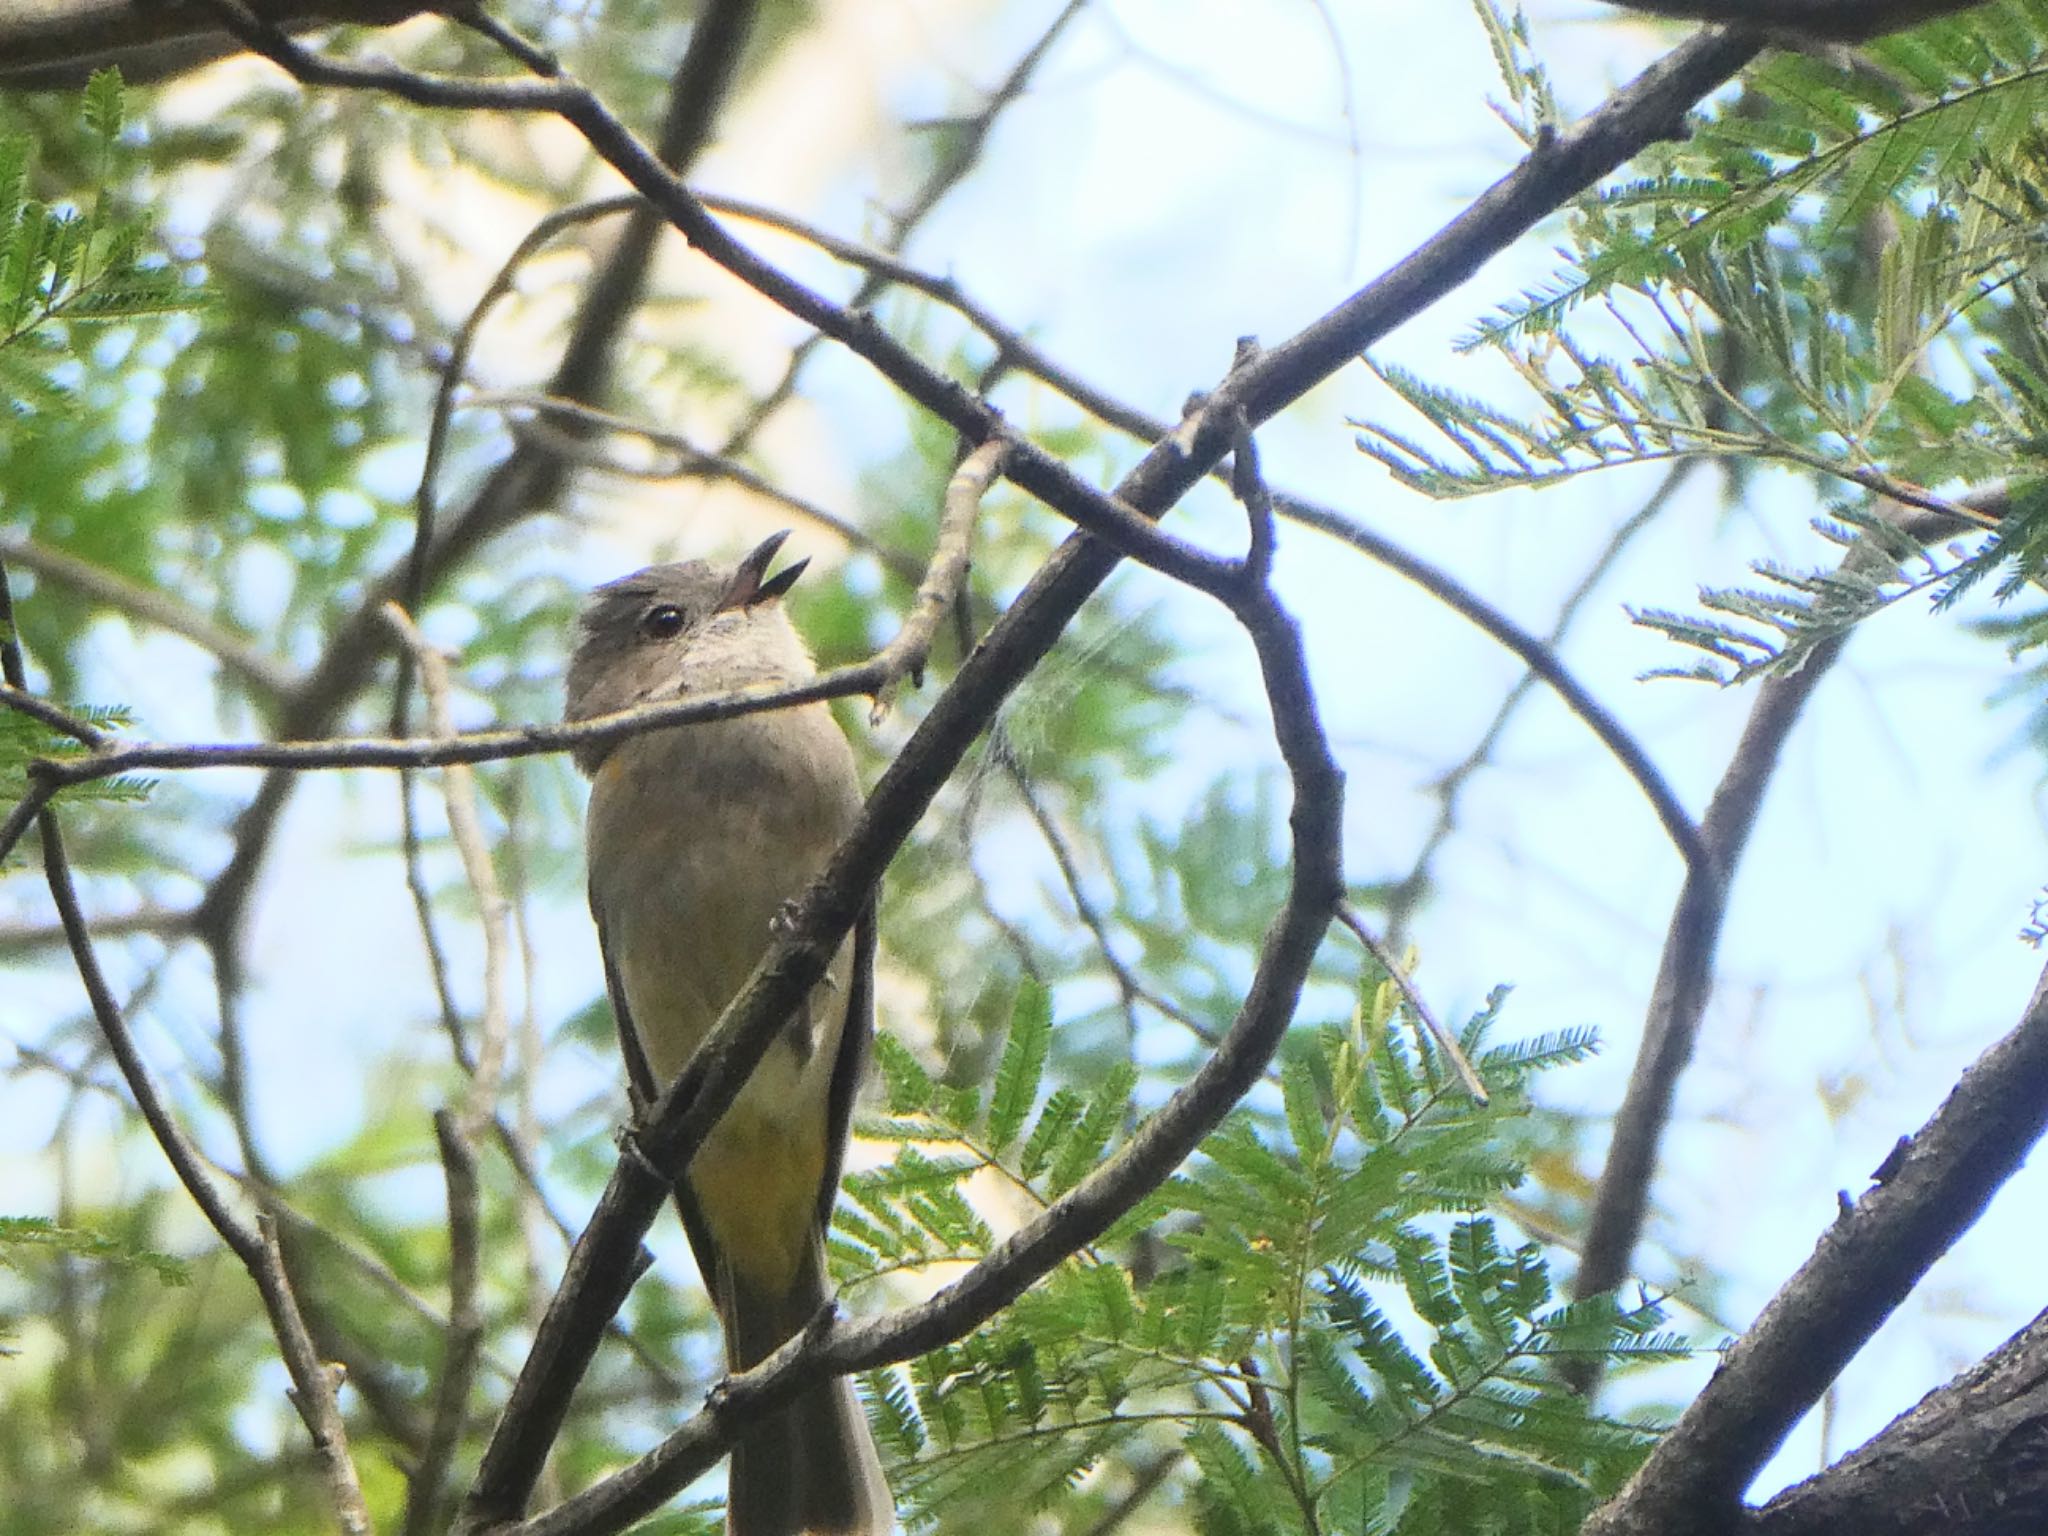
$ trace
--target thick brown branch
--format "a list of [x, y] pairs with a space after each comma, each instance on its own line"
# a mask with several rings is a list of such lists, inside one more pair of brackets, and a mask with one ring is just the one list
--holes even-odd
[[[859, 822], [820, 879], [796, 906], [791, 923], [678, 1084], [665, 1096], [641, 1142], [653, 1163], [674, 1167], [729, 1104], [781, 1022], [808, 992], [860, 912], [886, 863], [1012, 689], [1035, 667], [1117, 560], [1104, 546], [1082, 536], [1067, 541], [986, 637], [880, 779]], [[1688, 42], [1586, 121], [1525, 163], [1425, 246], [1309, 331], [1232, 375], [1172, 440], [1159, 444], [1118, 488], [1122, 501], [1147, 516], [1159, 516], [1222, 459], [1236, 409], [1252, 424], [1285, 405], [1449, 289], [1540, 217], [1681, 121], [1690, 104], [1754, 56], [1754, 41], [1711, 36]], [[623, 1265], [663, 1201], [668, 1178], [640, 1157], [623, 1159], [576, 1251], [464, 1511], [471, 1527], [486, 1527], [519, 1515], [572, 1383], [584, 1372], [603, 1319], [624, 1300]], [[987, 1287], [1001, 1305], [1010, 1282], [1047, 1258], [1020, 1233], [997, 1268], [940, 1295], [874, 1358], [917, 1352], [971, 1324]], [[608, 1518], [626, 1518], [674, 1483], [677, 1467], [706, 1466], [732, 1430], [727, 1426], [686, 1431], [628, 1480], [588, 1496], [606, 1504]], [[790, 1371], [788, 1350], [752, 1375], [764, 1383], [742, 1400], [761, 1412], [802, 1384]], [[862, 1357], [849, 1344], [829, 1356], [833, 1368], [853, 1369]], [[592, 1529], [564, 1509], [553, 1531]], [[1254, 996], [1239, 1020], [1258, 1019], [1271, 998]], [[1242, 1068], [1221, 1051], [1203, 1072]], [[1179, 1129], [1160, 1117], [1149, 1128], [1170, 1141]], [[1315, 918], [1318, 936], [1337, 895], [1330, 892]], [[1275, 699], [1276, 718], [1295, 718], [1285, 700]], [[720, 1416], [732, 1419], [736, 1397], [726, 1397]]]
[[1985, 0], [1606, 0], [1612, 4], [1661, 15], [1764, 30], [1774, 36], [1795, 40], [1834, 41], [1861, 41], [1938, 17], [1976, 8]]
[[[130, 83], [157, 81], [245, 50], [200, 0], [162, 0], [146, 4], [131, 0], [10, 0], [0, 11], [0, 90], [76, 89], [83, 86], [95, 70], [114, 65]], [[268, 23], [292, 32], [343, 23], [374, 26], [390, 25], [434, 7], [411, 0], [259, 0], [252, 9]]]
[[1977, 1365], [1929, 1395], [1872, 1440], [1827, 1470], [1773, 1498], [1746, 1522], [1747, 1536], [1927, 1536], [2018, 1536], [2041, 1529], [2048, 1506], [2048, 1458], [2039, 1453], [2048, 1436], [2048, 1313], [2044, 1313]]
[[2017, 1027], [1980, 1057], [1925, 1126], [1887, 1158], [1874, 1187], [1842, 1211], [1809, 1258], [1727, 1353], [1715, 1375], [1622, 1493], [1587, 1522], [1584, 1536], [1718, 1536], [1734, 1528], [1743, 1492], [1778, 1445], [1931, 1266], [1980, 1215], [1993, 1194], [2022, 1162], [2048, 1125], [2048, 973], [2044, 973]]
[[1838, 636], [1817, 646], [1797, 672], [1769, 677], [1760, 687], [1741, 738], [1703, 817], [1698, 834], [1706, 856], [1691, 863], [1671, 918], [1633, 1072], [1615, 1121], [1573, 1292], [1581, 1298], [1610, 1290], [1624, 1279], [1643, 1221], [1657, 1149], [1679, 1077], [1690, 1059], [1712, 986], [1714, 963], [1732, 881], [1782, 749], [1807, 702], [1840, 653], [1846, 637]]

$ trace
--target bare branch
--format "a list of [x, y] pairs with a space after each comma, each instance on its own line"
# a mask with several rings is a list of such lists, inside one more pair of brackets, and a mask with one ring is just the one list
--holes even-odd
[[[242, 1262], [256, 1284], [293, 1385], [293, 1402], [315, 1445], [339, 1528], [350, 1536], [370, 1532], [371, 1526], [336, 1400], [334, 1372], [318, 1358], [276, 1244], [275, 1227], [261, 1215], [254, 1231], [235, 1213], [164, 1102], [100, 968], [71, 873], [57, 816], [46, 808], [37, 816], [47, 882], [99, 1030], [148, 1126], [178, 1178], [215, 1231]], [[15, 689], [25, 689], [26, 679], [4, 564], [0, 562], [0, 676]]]
[[[1439, 802], [1436, 818], [1418, 849], [1407, 874], [1391, 884], [1385, 903], [1389, 944], [1399, 950], [1409, 919], [1427, 891], [1435, 858], [1456, 827], [1461, 793], [1469, 779], [1490, 761], [1511, 720], [1541, 676], [1531, 667], [1504, 694], [1493, 716], [1463, 759], [1432, 780], [1431, 787]], [[1597, 557], [1560, 604], [1548, 633], [1541, 641], [1545, 654], [1554, 659], [1579, 611], [1631, 541], [1667, 508], [1678, 489], [1699, 465], [1699, 460], [1682, 460], [1669, 467], [1651, 496], [1612, 533]]]
[[251, 688], [262, 708], [269, 709], [299, 686], [302, 677], [294, 668], [167, 592], [142, 584], [73, 555], [21, 538], [0, 545], [0, 557], [35, 574], [39, 579], [62, 585], [136, 622], [176, 634], [214, 657], [227, 672]]
[[[509, 910], [492, 861], [483, 825], [474, 778], [466, 764], [449, 765], [443, 783], [449, 831], [480, 913], [485, 941], [482, 1010], [479, 1019], [479, 1045], [464, 1104], [452, 1130], [467, 1143], [491, 1121], [505, 1064], [509, 1031], [505, 989], [510, 962]], [[387, 615], [415, 656], [429, 709], [429, 728], [439, 740], [454, 740], [447, 658], [427, 641], [404, 612], [394, 605]]]
[[1713, 967], [1731, 883], [1783, 746], [1810, 696], [1841, 652], [1844, 636], [1818, 645], [1797, 672], [1770, 677], [1761, 685], [1741, 739], [1702, 819], [1699, 834], [1705, 856], [1690, 865], [1670, 922], [1634, 1070], [1615, 1121], [1573, 1289], [1580, 1298], [1608, 1291], [1623, 1280], [1641, 1228], [1656, 1152], [1678, 1078], [1689, 1061], [1712, 986]]
[[[605, 432], [636, 437], [674, 456], [673, 464], [642, 469], [603, 458], [583, 448], [581, 438], [556, 431], [549, 450], [589, 470], [641, 479], [692, 479], [728, 481], [835, 534], [852, 547], [872, 554], [894, 574], [913, 583], [921, 578], [923, 567], [907, 555], [884, 546], [864, 529], [827, 508], [789, 492], [735, 459], [695, 447], [683, 434], [558, 397], [515, 391], [486, 391], [470, 395], [457, 402], [459, 408], [527, 413]], [[529, 423], [523, 430], [547, 432], [547, 426]]]
[[1855, 42], [1900, 30], [1934, 18], [1976, 8], [1985, 0], [1606, 0], [1629, 9], [1738, 27], [1761, 29], [1773, 37], [1797, 40]]
[[955, 470], [946, 489], [936, 542], [923, 579], [899, 631], [873, 660], [890, 677], [874, 695], [876, 711], [886, 707], [886, 694], [894, 682], [906, 677], [921, 687], [925, 665], [940, 625], [961, 598], [970, 569], [973, 537], [981, 501], [1002, 470], [1010, 451], [1007, 438], [995, 437], [972, 450]]
[[1623, 1491], [1587, 1522], [1585, 1536], [1705, 1536], [1730, 1529], [1744, 1490], [1781, 1442], [1882, 1322], [1896, 1309], [1930, 1267], [1979, 1216], [1998, 1187], [2015, 1171], [2048, 1126], [2048, 973], [2044, 973], [2016, 1028], [1979, 1058], [1929, 1121], [1884, 1161], [1873, 1188], [1843, 1207], [1807, 1262], [1780, 1290], [1747, 1333], [1728, 1349], [1716, 1373]]
[[472, 1128], [463, 1126], [459, 1113], [443, 1108], [434, 1117], [436, 1140], [443, 1166], [448, 1210], [450, 1308], [444, 1335], [429, 1433], [416, 1464], [410, 1469], [404, 1536], [427, 1536], [444, 1525], [447, 1474], [458, 1446], [482, 1349], [483, 1325], [477, 1302], [481, 1255], [481, 1209]]
[[[222, 28], [205, 5], [189, 0], [164, 0], [155, 4], [136, 4], [134, 0], [11, 0], [0, 12], [0, 90], [70, 90], [82, 87], [95, 70], [116, 64], [130, 83], [157, 81], [243, 51], [243, 45]], [[260, 0], [254, 10], [269, 24], [294, 32], [342, 23], [376, 26], [392, 24], [433, 8], [410, 0]]]

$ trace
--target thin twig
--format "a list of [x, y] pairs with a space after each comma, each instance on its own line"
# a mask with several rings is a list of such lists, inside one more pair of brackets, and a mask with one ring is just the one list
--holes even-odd
[[1479, 627], [1523, 661], [1596, 736], [1634, 780], [1689, 867], [1699, 866], [1707, 854], [1700, 833], [1676, 794], [1641, 744], [1584, 688], [1543, 641], [1515, 623], [1451, 576], [1338, 511], [1284, 496], [1277, 499], [1284, 514], [1292, 520], [1332, 535], [1402, 574]]
[[[459, 1109], [438, 1111], [434, 1123], [446, 1184], [450, 1246], [448, 1319], [427, 1440], [410, 1479], [405, 1524], [406, 1536], [424, 1536], [440, 1526], [447, 1474], [460, 1438], [481, 1353], [482, 1322], [477, 1303], [481, 1214], [474, 1143], [483, 1129], [496, 1123], [496, 1101], [506, 1058], [508, 1029], [504, 979], [509, 963], [508, 909], [488, 850], [473, 773], [467, 766], [451, 766], [441, 778], [448, 826], [481, 917], [484, 936], [483, 1006], [479, 1017], [476, 1059]], [[444, 738], [454, 734], [448, 661], [395, 604], [387, 616], [412, 654], [427, 705], [429, 730]]]
[[[1526, 669], [1504, 695], [1493, 716], [1465, 756], [1431, 783], [1439, 802], [1436, 817], [1404, 876], [1391, 883], [1385, 903], [1389, 945], [1399, 950], [1408, 920], [1425, 892], [1434, 858], [1456, 827], [1460, 794], [1472, 777], [1488, 763], [1513, 717], [1540, 679], [1535, 669]], [[1687, 459], [1671, 466], [1644, 504], [1612, 533], [1597, 557], [1560, 604], [1543, 645], [1555, 657], [1580, 610], [1632, 540], [1661, 514], [1700, 462]]]
[[1392, 979], [1416, 1017], [1451, 1063], [1468, 1094], [1480, 1104], [1491, 1102], [1482, 1081], [1454, 1035], [1437, 1019], [1405, 968], [1348, 903], [1340, 903], [1335, 910], [1335, 918], [1353, 934]]
[[1042, 801], [1014, 753], [998, 743], [994, 755], [1051, 854], [1076, 917], [1089, 932], [1118, 990], [1128, 1038], [1135, 1039], [1138, 1032], [1137, 1003], [1141, 1002], [1184, 1026], [1213, 1048], [1219, 1037], [1216, 1032], [1149, 988], [1133, 974], [1116, 953], [1106, 919], [1086, 890], [1079, 864], [1052, 812]]
[[[1026, 92], [1034, 76], [1067, 28], [1087, 9], [1091, 0], [1070, 0], [971, 116], [954, 120], [941, 141], [945, 153], [901, 209], [892, 215], [882, 245], [887, 251], [900, 251], [914, 232], [979, 161], [1001, 115]], [[726, 439], [719, 452], [727, 458], [741, 455], [774, 413], [793, 396], [806, 365], [824, 341], [822, 334], [805, 337], [792, 351], [780, 377]], [[887, 289], [888, 281], [872, 270], [848, 302], [855, 312], [870, 309]]]
[[587, 469], [640, 479], [726, 480], [831, 531], [849, 545], [872, 554], [893, 573], [906, 580], [918, 581], [923, 568], [907, 555], [884, 546], [867, 531], [836, 512], [787, 491], [736, 459], [695, 447], [681, 432], [662, 429], [613, 412], [557, 397], [521, 391], [484, 391], [465, 397], [457, 403], [460, 409], [522, 411], [612, 433], [634, 436], [674, 455], [675, 463], [643, 469], [598, 457], [584, 450], [581, 439], [558, 433], [551, 449]]
[[474, 1147], [474, 1126], [463, 1125], [463, 1114], [443, 1107], [434, 1116], [436, 1143], [444, 1170], [449, 1236], [449, 1309], [427, 1438], [409, 1476], [403, 1536], [426, 1536], [444, 1526], [448, 1474], [467, 1418], [468, 1403], [482, 1351], [483, 1321], [477, 1303], [481, 1256], [481, 1206]]
[[224, 670], [250, 687], [263, 709], [273, 709], [278, 699], [292, 692], [302, 680], [296, 669], [210, 618], [205, 613], [156, 587], [144, 585], [71, 554], [25, 539], [14, 539], [0, 546], [5, 559], [45, 580], [67, 587], [134, 621], [180, 636], [216, 659]]
[[965, 593], [980, 504], [1009, 457], [1009, 439], [995, 436], [969, 453], [948, 480], [935, 546], [899, 632], [872, 659], [888, 679], [872, 693], [874, 714], [886, 709], [888, 692], [895, 681], [905, 678], [921, 687], [925, 666], [941, 623]]
[[[478, 1023], [478, 1049], [457, 1128], [463, 1137], [471, 1139], [492, 1120], [506, 1058], [509, 1030], [504, 981], [511, 962], [507, 903], [496, 874], [483, 824], [474, 777], [466, 765], [449, 765], [443, 777], [448, 829], [481, 916], [484, 940], [483, 1004]], [[395, 605], [387, 611], [389, 620], [413, 652], [428, 705], [430, 731], [441, 740], [456, 738], [449, 700], [451, 685], [446, 657], [428, 642], [405, 613]]]
[[0, 705], [34, 720], [55, 733], [69, 737], [90, 749], [102, 748], [111, 739], [106, 732], [37, 694], [11, 684], [0, 684]]
[[[164, 1102], [100, 968], [66, 855], [57, 814], [45, 808], [37, 817], [46, 879], [99, 1030], [152, 1134], [183, 1185], [217, 1233], [242, 1262], [256, 1284], [293, 1385], [292, 1400], [315, 1445], [337, 1524], [349, 1536], [372, 1530], [336, 1397], [336, 1380], [313, 1346], [276, 1244], [274, 1227], [261, 1215], [253, 1231], [234, 1213]], [[4, 560], [0, 561], [0, 678], [18, 690], [27, 687]]]

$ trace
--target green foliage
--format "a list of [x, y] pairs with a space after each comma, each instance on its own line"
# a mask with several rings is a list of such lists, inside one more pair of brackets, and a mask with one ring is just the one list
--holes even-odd
[[0, 136], [0, 371], [0, 382], [19, 417], [60, 409], [64, 384], [48, 372], [47, 361], [78, 350], [70, 328], [161, 315], [190, 307], [196, 299], [175, 268], [151, 252], [148, 223], [119, 213], [105, 191], [113, 180], [123, 120], [122, 88], [118, 70], [98, 72], [80, 99], [80, 123], [92, 146], [96, 195], [85, 209], [44, 203], [31, 197], [32, 145], [24, 136]]
[[[23, 713], [0, 709], [0, 805], [13, 806], [28, 789], [28, 764], [35, 759], [75, 756], [85, 749], [73, 738], [50, 729]], [[132, 776], [115, 776], [76, 787], [66, 794], [66, 804], [86, 802], [129, 804], [148, 798], [154, 781]], [[69, 711], [75, 719], [99, 729], [111, 731], [128, 724], [128, 712], [115, 706], [76, 706]], [[6, 862], [11, 866], [19, 862], [19, 851]]]
[[[519, 207], [580, 195], [581, 169], [515, 170], [496, 119], [409, 111], [365, 93], [298, 92], [261, 70], [194, 121], [143, 96], [127, 137], [110, 77], [83, 99], [0, 99], [8, 157], [3, 372], [34, 430], [0, 434], [0, 504], [8, 537], [70, 558], [150, 608], [14, 566], [25, 643], [55, 701], [105, 696], [107, 675], [166, 679], [132, 706], [143, 733], [182, 737], [383, 730], [391, 698], [364, 617], [412, 543], [420, 437], [452, 328], [498, 253], [416, 213], [419, 182], [451, 164]], [[1273, 1077], [1181, 1177], [985, 1330], [862, 1387], [916, 1510], [1004, 1531], [1041, 1504], [1077, 1530], [1128, 1477], [1171, 1467], [1163, 1497], [1207, 1531], [1324, 1529], [1546, 1529], [1623, 1473], [1645, 1438], [1560, 1394], [1544, 1366], [1564, 1349], [1659, 1358], [1652, 1316], [1555, 1307], [1536, 1257], [1495, 1225], [1520, 1171], [1520, 1080], [1589, 1046], [1578, 1036], [1482, 1053], [1500, 1102], [1477, 1111], [1341, 945], [1317, 960], [1306, 1017], [1356, 1019], [1293, 1032]], [[1139, 572], [1091, 602], [897, 859], [885, 888], [883, 1022], [934, 1048], [922, 1058], [885, 1031], [877, 1051], [889, 1161], [849, 1176], [831, 1257], [856, 1306], [986, 1256], [1006, 1231], [1088, 1180], [1234, 1017], [1283, 886], [1281, 781], [1236, 767], [1161, 799], [1154, 782], [1190, 760], [1240, 762], [1269, 744], [1216, 713], [1158, 584]], [[123, 1192], [121, 1209], [15, 1239], [0, 1328], [25, 1347], [0, 1375], [0, 1536], [57, 1529], [314, 1531], [331, 1525], [254, 1290], [171, 1197]], [[428, 1113], [460, 1092], [433, 997], [391, 989], [375, 956], [355, 1013], [368, 1092], [355, 1120], [264, 1170], [298, 1295], [350, 1377], [341, 1399], [378, 1526], [395, 1529], [444, 1352], [450, 1244]], [[484, 1357], [453, 1476], [468, 1474], [574, 1228], [615, 1161], [625, 1096], [581, 918], [576, 777], [558, 760], [480, 769], [486, 820], [530, 968], [503, 1113], [538, 1188], [494, 1138], [481, 1150]], [[202, 956], [176, 925], [101, 949], [181, 1116], [212, 1160], [249, 1172], [295, 1100], [259, 1087], [309, 1037], [288, 958], [349, 934], [291, 934], [267, 911], [245, 920], [276, 952], [224, 935]], [[618, 481], [589, 472], [500, 506], [419, 616], [462, 655], [456, 709], [465, 724], [551, 717], [580, 576], [562, 552]], [[582, 1388], [549, 1464], [562, 1489], [584, 1488], [683, 1418], [722, 1369], [715, 1322], [669, 1221], [649, 1237], [660, 1256]], [[797, 616], [827, 663], [866, 653], [905, 609], [957, 443], [911, 414], [901, 455], [865, 470], [859, 528], [898, 561], [855, 553], [848, 579], [801, 583]], [[253, 781], [224, 773], [177, 778], [139, 816], [66, 813], [96, 911], [190, 910], [221, 866]], [[662, 424], [661, 385], [692, 430], [752, 413], [760, 360], [696, 317], [711, 283], [695, 262], [671, 263], [619, 348], [616, 400]], [[631, 0], [588, 14], [535, 4], [504, 13], [570, 54], [577, 74], [651, 136], [687, 15]], [[87, 1025], [64, 1015], [36, 1039], [68, 1088], [66, 1180], [160, 1161], [93, 1126], [114, 1076]], [[977, 527], [969, 633], [1010, 602], [1069, 528], [1021, 495], [997, 491]], [[346, 812], [270, 863], [329, 873], [332, 835], [404, 901], [388, 779], [356, 774], [336, 796]], [[421, 881], [448, 955], [453, 1025], [468, 1024], [473, 903], [424, 787]], [[443, 530], [514, 445], [502, 414], [459, 409], [435, 496]], [[1129, 452], [1019, 383], [1001, 402], [1041, 446], [1107, 483]], [[1560, 118], [1521, 21], [1483, 12], [1507, 84], [1501, 115], [1530, 143]], [[879, 321], [963, 381], [997, 361], [940, 306], [892, 296]], [[879, 725], [843, 711], [877, 769], [962, 659], [949, 631], [921, 688], [897, 692]], [[553, 360], [545, 327], [577, 297], [545, 262], [522, 273], [518, 337], [536, 389]], [[449, 26], [380, 38], [434, 69], [502, 71], [487, 42]], [[0, 793], [19, 793], [27, 757], [74, 749], [22, 717], [0, 711]], [[346, 642], [360, 647], [326, 714], [307, 710], [302, 681]], [[167, 248], [151, 231], [219, 200], [198, 243]], [[715, 1501], [668, 1509], [651, 1529], [716, 1530]], [[764, 55], [802, 19], [798, 4], [774, 6], [755, 46]], [[147, 1255], [205, 1251], [169, 1294]], [[942, 166], [971, 141], [949, 125], [919, 146]], [[68, 705], [108, 728], [126, 715]]]
[[[1557, 1374], [1566, 1356], [1616, 1367], [1682, 1355], [1655, 1304], [1555, 1303], [1538, 1246], [1506, 1244], [1489, 1204], [1523, 1177], [1510, 1146], [1530, 1075], [1591, 1049], [1583, 1033], [1485, 1050], [1488, 1009], [1466, 1036], [1496, 1097], [1485, 1108], [1466, 1101], [1437, 1057], [1412, 1034], [1390, 984], [1370, 979], [1349, 1025], [1297, 1029], [1279, 1071], [1278, 1114], [1253, 1106], [1234, 1113], [1191, 1165], [997, 1320], [959, 1343], [864, 1382], [900, 1488], [923, 1516], [963, 1530], [1055, 1496], [1112, 1452], [1183, 1455], [1197, 1474], [1190, 1496], [1203, 1532], [1431, 1529], [1483, 1492], [1487, 1531], [1565, 1531], [1647, 1451], [1650, 1429], [1597, 1415]], [[1021, 989], [989, 1088], [946, 1088], [896, 1042], [881, 1043], [886, 1108], [863, 1131], [901, 1144], [887, 1165], [849, 1178], [831, 1255], [842, 1285], [980, 1259], [1000, 1235], [978, 1212], [1006, 1206], [1027, 1221], [1102, 1162], [1120, 1129], [1142, 1122], [1129, 1071], [1108, 1073], [1088, 1091], [1043, 1082], [1051, 1022], [1041, 993]]]
[[126, 1237], [86, 1228], [64, 1226], [45, 1218], [0, 1215], [0, 1266], [20, 1271], [66, 1257], [93, 1263], [137, 1267], [149, 1272], [165, 1285], [182, 1286], [190, 1281], [190, 1267], [179, 1259], [133, 1245]]
[[[2048, 10], [2010, 0], [1881, 40], [1841, 61], [1799, 52], [1774, 53], [1682, 139], [1637, 163], [1648, 174], [1582, 196], [1567, 219], [1571, 267], [1482, 326], [1470, 341], [1506, 364], [1522, 385], [1522, 401], [1496, 406], [1384, 364], [1376, 374], [1436, 438], [1433, 444], [1379, 420], [1359, 422], [1361, 448], [1406, 484], [1438, 498], [1558, 484], [1594, 470], [1695, 457], [1781, 465], [1849, 495], [1814, 527], [1848, 554], [1827, 571], [1758, 566], [1762, 587], [1702, 593], [1707, 618], [1646, 611], [1637, 618], [1704, 655], [1679, 674], [1732, 682], [1796, 664], [1813, 646], [1910, 595], [1945, 603], [1997, 571], [2003, 597], [2048, 570], [2048, 514], [2032, 487], [2048, 425], [2041, 290], [2048, 202]], [[1995, 530], [1956, 554], [1928, 554], [1929, 537], [1898, 531], [1915, 512], [1949, 512], [1948, 488], [2008, 485]], [[1500, 54], [1511, 85], [1527, 77], [1511, 49]]]

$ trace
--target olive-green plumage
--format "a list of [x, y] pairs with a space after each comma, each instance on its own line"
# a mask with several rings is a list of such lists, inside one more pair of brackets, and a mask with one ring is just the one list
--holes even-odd
[[[637, 1101], [648, 1102], [680, 1072], [762, 957], [781, 909], [814, 878], [860, 808], [852, 750], [824, 704], [657, 731], [577, 753], [593, 784], [587, 824], [589, 895]], [[758, 1363], [830, 1302], [822, 1247], [872, 1020], [872, 924], [865, 921], [774, 1043], [678, 1183], [678, 1205], [725, 1329], [728, 1363], [736, 1370]], [[649, 701], [809, 679], [815, 667], [779, 602], [797, 568], [764, 580], [779, 534], [734, 567], [696, 561], [651, 567], [598, 589], [586, 607], [568, 681], [568, 718], [577, 721]], [[845, 1379], [816, 1390], [748, 1434], [734, 1451], [729, 1475], [728, 1530], [734, 1536], [881, 1536], [893, 1527], [893, 1507], [858, 1400]]]

